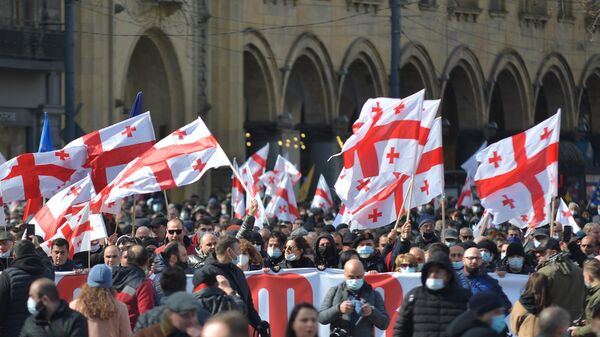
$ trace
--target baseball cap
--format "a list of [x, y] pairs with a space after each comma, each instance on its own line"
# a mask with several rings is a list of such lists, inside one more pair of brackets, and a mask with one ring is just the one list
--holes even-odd
[[188, 293], [184, 291], [180, 291], [174, 293], [166, 298], [165, 304], [166, 308], [172, 311], [180, 314], [183, 313], [188, 312], [192, 310], [197, 310], [198, 306], [197, 299], [193, 295]]
[[112, 288], [112, 271], [107, 265], [103, 264], [98, 264], [91, 268], [87, 280], [88, 287], [107, 288]]

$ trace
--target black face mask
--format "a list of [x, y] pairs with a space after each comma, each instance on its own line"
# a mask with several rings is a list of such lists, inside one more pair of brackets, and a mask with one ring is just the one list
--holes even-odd
[[470, 275], [474, 275], [478, 274], [479, 270], [479, 267], [467, 267], [466, 270]]
[[426, 233], [422, 233], [423, 238], [427, 240], [433, 239], [434, 235], [434, 233], [432, 232], [424, 232]]
[[318, 251], [319, 255], [323, 257], [328, 255], [329, 253], [329, 247], [325, 246], [320, 246], [319, 248], [318, 246]]

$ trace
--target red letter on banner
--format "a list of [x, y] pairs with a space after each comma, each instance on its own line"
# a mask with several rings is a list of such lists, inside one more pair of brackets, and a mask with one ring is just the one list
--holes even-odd
[[289, 274], [272, 275], [266, 274], [249, 276], [247, 280], [252, 293], [252, 298], [256, 309], [258, 310], [259, 299], [258, 294], [260, 289], [264, 289], [268, 291], [269, 311], [269, 320], [271, 327], [271, 336], [284, 336], [288, 319], [287, 296], [288, 289], [294, 289], [294, 303], [308, 302], [312, 304], [313, 300], [313, 290], [311, 285], [307, 279], [302, 275], [289, 273]]
[[[393, 327], [396, 321], [398, 315], [397, 310], [401, 305], [403, 300], [403, 293], [401, 284], [398, 279], [388, 274], [369, 274], [365, 276], [366, 282], [371, 285], [374, 290], [377, 288], [382, 288], [384, 292], [384, 302], [386, 310], [390, 318], [390, 327]], [[386, 332], [386, 337], [392, 337], [394, 329], [388, 328]]]
[[61, 278], [57, 285], [61, 298], [70, 303], [73, 299], [75, 290], [80, 288], [86, 283], [87, 279], [87, 274], [81, 274], [79, 275], [67, 275]]

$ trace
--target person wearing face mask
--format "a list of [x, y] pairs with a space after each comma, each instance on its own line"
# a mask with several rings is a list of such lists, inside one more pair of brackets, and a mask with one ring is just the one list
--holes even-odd
[[241, 254], [237, 266], [244, 271], [249, 271], [260, 270], [262, 267], [263, 259], [255, 247], [250, 241], [242, 239], [240, 242], [240, 248]]
[[13, 236], [9, 232], [5, 231], [0, 231], [0, 272], [9, 267], [12, 261], [12, 253], [13, 247], [15, 242]]
[[278, 266], [283, 269], [298, 268], [310, 268], [315, 266], [312, 260], [305, 256], [305, 252], [310, 248], [306, 240], [302, 237], [294, 237], [296, 238], [287, 241], [285, 245], [284, 260]]
[[427, 216], [423, 216], [421, 221], [419, 223], [419, 234], [415, 240], [413, 245], [422, 249], [427, 250], [429, 246], [433, 243], [440, 242], [439, 237], [435, 233], [434, 228], [435, 230], [435, 221], [433, 217]]
[[277, 231], [273, 231], [270, 235], [267, 241], [267, 257], [263, 261], [263, 270], [267, 271], [277, 269], [279, 264], [285, 259], [284, 254], [283, 256], [284, 247], [286, 240], [282, 233]]
[[407, 253], [408, 254], [402, 254], [397, 257], [395, 263], [396, 267], [395, 272], [406, 273], [415, 273], [417, 268], [417, 264], [415, 256]]
[[20, 240], [15, 243], [13, 247], [13, 260], [11, 266], [3, 271], [0, 275], [0, 318], [0, 335], [5, 336], [19, 336], [20, 331], [24, 321], [30, 314], [27, 309], [28, 294], [28, 290], [33, 282], [41, 277], [45, 277], [53, 280], [55, 276], [51, 266], [44, 263], [47, 259], [36, 254], [36, 249], [33, 243], [27, 240]]
[[450, 228], [446, 228], [448, 229], [445, 229], [443, 234], [444, 242], [448, 247], [452, 247], [458, 243], [458, 232], [454, 229]]
[[589, 259], [584, 262], [583, 271], [584, 280], [587, 291], [587, 296], [585, 302], [585, 309], [583, 318], [585, 322], [584, 326], [568, 328], [571, 332], [571, 336], [585, 336], [592, 335], [593, 331], [592, 329], [593, 313], [594, 308], [599, 305], [600, 301], [600, 261], [593, 259]]
[[353, 247], [357, 252], [364, 267], [367, 272], [373, 271], [378, 272], [387, 272], [387, 267], [384, 260], [382, 255], [375, 248], [375, 239], [373, 235], [369, 233], [363, 233], [358, 235], [354, 241]]
[[490, 240], [485, 239], [477, 243], [477, 247], [478, 247], [481, 253], [482, 259], [482, 267], [485, 271], [490, 272], [496, 272], [496, 258], [498, 257], [498, 253], [497, 246]]
[[493, 292], [497, 298], [503, 302], [507, 312], [511, 307], [511, 303], [496, 279], [489, 276], [483, 267], [483, 262], [482, 255], [479, 249], [475, 247], [466, 250], [463, 257], [464, 268], [462, 272], [465, 277], [464, 283], [460, 285], [464, 288], [470, 289], [473, 295], [483, 292]]
[[173, 242], [170, 242], [162, 252], [156, 255], [154, 266], [154, 278], [153, 280], [155, 292], [155, 303], [160, 305], [163, 294], [160, 285], [160, 278], [161, 274], [165, 268], [176, 266], [184, 270], [187, 275], [193, 273], [193, 269], [188, 267], [188, 256], [185, 247], [177, 241]]
[[321, 324], [330, 324], [330, 331], [336, 331], [342, 329], [346, 331], [348, 336], [365, 337], [370, 336], [374, 336], [374, 327], [382, 330], [386, 330], [389, 324], [389, 318], [381, 295], [377, 292], [367, 283], [364, 280], [365, 271], [362, 263], [357, 260], [351, 259], [344, 265], [344, 281], [337, 286], [329, 289], [320, 307], [318, 318]]
[[60, 330], [60, 336], [69, 337], [88, 337], [88, 328], [87, 319], [77, 311], [71, 309], [66, 301], [62, 300], [59, 294], [58, 289], [52, 280], [46, 278], [42, 278], [33, 282], [29, 289], [29, 297], [27, 307], [32, 316], [28, 317], [23, 325], [20, 335], [22, 337], [56, 336]]
[[456, 318], [448, 327], [446, 331], [448, 337], [498, 337], [502, 336], [502, 332], [506, 329], [505, 314], [506, 308], [500, 298], [496, 294], [489, 292], [482, 292], [472, 296], [468, 304], [468, 310]]
[[323, 233], [318, 236], [314, 243], [315, 260], [315, 264], [318, 268], [322, 269], [329, 268], [338, 268], [338, 254], [336, 253], [334, 237], [327, 233]]
[[[90, 240], [90, 252], [85, 251], [77, 253], [73, 255], [73, 260], [76, 265], [84, 266], [84, 268], [88, 268], [88, 264], [91, 268], [96, 265], [104, 263], [104, 247], [100, 244], [99, 240]], [[88, 261], [88, 255], [89, 257], [89, 264]]]
[[528, 275], [534, 271], [527, 263], [526, 265], [525, 254], [523, 247], [520, 243], [515, 242], [508, 245], [506, 249], [506, 256], [501, 262], [503, 268], [502, 269], [509, 273], [514, 274]]
[[466, 289], [460, 288], [455, 280], [455, 273], [447, 255], [439, 251], [432, 254], [423, 268], [421, 275], [422, 286], [414, 288], [405, 295], [402, 305], [398, 311], [398, 316], [394, 328], [394, 337], [411, 336], [415, 337], [426, 336], [440, 336], [445, 334], [446, 329], [452, 321], [466, 310], [471, 293]]
[[238, 294], [245, 304], [246, 308], [247, 317], [251, 326], [262, 334], [260, 336], [265, 336], [269, 326], [266, 321], [262, 321], [254, 306], [250, 290], [245, 276], [243, 272], [237, 265], [240, 259], [241, 252], [239, 240], [234, 237], [229, 235], [220, 237], [215, 248], [215, 255], [208, 258], [204, 266], [194, 272], [193, 283], [199, 285], [204, 278], [204, 274], [223, 275], [232, 288], [232, 295]]
[[547, 277], [539, 273], [535, 272], [530, 275], [525, 287], [523, 293], [513, 306], [511, 313], [510, 326], [511, 330], [519, 337], [536, 337], [539, 333], [539, 316], [544, 309], [550, 306], [549, 282]]

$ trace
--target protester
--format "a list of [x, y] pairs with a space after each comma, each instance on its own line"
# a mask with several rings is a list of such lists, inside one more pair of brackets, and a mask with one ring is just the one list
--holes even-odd
[[395, 272], [408, 273], [412, 273], [416, 272], [417, 265], [417, 261], [415, 257], [411, 254], [406, 253], [408, 254], [402, 254], [397, 257], [395, 262], [396, 268]]
[[279, 265], [279, 267], [287, 269], [292, 268], [306, 268], [315, 267], [315, 266], [312, 260], [305, 256], [310, 247], [306, 240], [302, 237], [297, 237], [287, 241], [285, 247], [285, 258]]
[[188, 259], [187, 251], [183, 244], [177, 241], [172, 241], [167, 244], [165, 249], [160, 253], [156, 255], [154, 265], [154, 281], [153, 281], [155, 293], [155, 303], [160, 303], [161, 299], [163, 295], [159, 283], [160, 275], [165, 268], [171, 266], [177, 266], [184, 270], [187, 273], [191, 274], [193, 270], [189, 268], [187, 263]]
[[568, 328], [571, 332], [571, 336], [586, 336], [593, 333], [592, 326], [594, 308], [600, 305], [600, 261], [593, 259], [589, 259], [584, 262], [583, 271], [584, 280], [587, 291], [587, 296], [585, 302], [585, 308], [583, 320], [586, 323], [582, 326]]
[[344, 267], [344, 281], [337, 286], [329, 289], [321, 305], [319, 312], [319, 322], [322, 324], [330, 324], [330, 331], [343, 330], [350, 336], [373, 336], [373, 327], [377, 327], [378, 329], [385, 330], [389, 323], [389, 317], [386, 311], [381, 295], [372, 288], [368, 283], [364, 282], [365, 271], [362, 262], [355, 260], [349, 260]]
[[149, 264], [149, 259], [148, 252], [140, 245], [133, 245], [127, 251], [127, 266], [116, 269], [113, 273], [113, 286], [117, 293], [116, 298], [120, 301], [126, 304], [128, 310], [131, 329], [134, 329], [138, 316], [153, 308], [155, 304], [154, 295], [154, 288], [151, 280], [147, 278], [145, 272]]
[[503, 304], [507, 311], [510, 310], [511, 303], [499, 284], [497, 280], [489, 276], [487, 272], [482, 267], [483, 262], [481, 254], [478, 248], [473, 247], [466, 250], [463, 259], [464, 264], [463, 273], [465, 277], [465, 283], [460, 284], [463, 288], [470, 289], [473, 295], [483, 292], [489, 292], [494, 293]]
[[557, 306], [552, 306], [545, 309], [541, 312], [539, 320], [539, 324], [540, 332], [536, 337], [561, 337], [568, 336], [568, 332], [567, 329], [570, 323], [570, 317], [569, 313], [565, 310]]
[[245, 239], [240, 239], [240, 248], [241, 254], [237, 266], [244, 271], [248, 271], [261, 270], [263, 263], [263, 258], [252, 243]]
[[0, 272], [4, 270], [9, 267], [12, 262], [12, 252], [15, 241], [11, 233], [3, 230], [0, 233]]
[[518, 301], [514, 303], [511, 313], [510, 329], [520, 337], [536, 337], [539, 333], [539, 315], [544, 309], [550, 306], [550, 287], [548, 278], [542, 274], [535, 272], [530, 275], [523, 292]]
[[343, 269], [345, 265], [348, 261], [353, 259], [357, 260], [361, 260], [358, 254], [355, 250], [351, 249], [349, 250], [343, 251], [339, 253], [339, 260], [338, 269]]
[[437, 336], [444, 335], [448, 326], [454, 319], [465, 311], [471, 294], [467, 289], [460, 288], [455, 280], [455, 272], [448, 258], [444, 253], [438, 252], [430, 256], [421, 273], [421, 280], [422, 286], [410, 290], [406, 295], [398, 312], [398, 316], [394, 328], [394, 337], [423, 336]]
[[82, 265], [75, 264], [74, 260], [68, 259], [69, 253], [69, 242], [62, 238], [58, 238], [52, 241], [51, 250], [51, 254], [53, 266], [54, 271], [71, 271], [83, 268]]
[[284, 247], [286, 242], [285, 237], [281, 232], [275, 232], [271, 233], [268, 240], [267, 247], [267, 257], [263, 260], [263, 264], [265, 268], [278, 269], [278, 265], [284, 260], [285, 256], [283, 255]]
[[130, 324], [128, 317], [127, 307], [116, 299], [112, 287], [112, 276], [111, 269], [105, 265], [101, 264], [92, 267], [88, 275], [87, 282], [80, 291], [78, 298], [71, 302], [69, 306], [70, 308], [79, 312], [87, 318], [88, 330], [89, 337], [127, 337], [132, 335]]
[[210, 315], [214, 315], [228, 311], [235, 310], [245, 314], [246, 312], [246, 306], [244, 302], [231, 286], [226, 278], [221, 275], [207, 273], [203, 273], [194, 278], [193, 282], [194, 290], [194, 295], [198, 300], [201, 305]]
[[247, 325], [247, 321], [239, 312], [231, 311], [217, 315], [208, 320], [203, 329], [201, 334], [205, 337], [249, 337]]
[[362, 263], [364, 267], [367, 272], [387, 272], [387, 268], [385, 262], [383, 258], [380, 254], [375, 248], [375, 239], [373, 235], [365, 232], [357, 236], [354, 241], [353, 247], [357, 252]]
[[307, 303], [300, 303], [295, 305], [290, 314], [286, 329], [285, 337], [318, 337], [318, 313], [315, 307]]
[[137, 238], [141, 241], [142, 241], [148, 237], [150, 237], [150, 234], [151, 232], [149, 228], [145, 226], [138, 226], [135, 232], [135, 238]]
[[144, 329], [140, 330], [136, 335], [138, 337], [153, 337], [184, 336], [201, 337], [201, 329], [197, 321], [197, 302], [193, 295], [182, 291], [173, 294], [168, 297], [165, 302], [165, 309], [160, 322]]
[[501, 264], [500, 268], [505, 271], [512, 274], [516, 274], [527, 275], [534, 271], [529, 265], [525, 264], [525, 253], [522, 245], [517, 242], [513, 242], [508, 245], [506, 249], [506, 257], [499, 263]]
[[326, 268], [338, 268], [338, 255], [336, 251], [336, 244], [334, 238], [328, 233], [321, 233], [315, 241], [313, 249], [315, 253], [315, 264], [318, 268], [322, 270]]
[[157, 248], [155, 252], [158, 256], [166, 247], [169, 242], [177, 241], [183, 245], [186, 249], [187, 254], [191, 255], [195, 254], [195, 247], [191, 244], [191, 240], [184, 233], [184, 225], [182, 220], [178, 218], [173, 218], [168, 221], [167, 226], [165, 239], [165, 243], [161, 246]]
[[582, 270], [568, 258], [568, 253], [562, 252], [559, 242], [553, 238], [549, 238], [544, 245], [538, 247], [536, 251], [540, 256], [540, 260], [537, 267], [537, 271], [547, 276], [550, 282], [550, 295], [552, 303], [561, 307], [568, 311], [571, 317], [580, 317], [583, 312], [585, 297], [585, 288]]
[[[45, 278], [40, 278], [32, 283], [29, 289], [29, 298], [26, 306], [32, 316], [29, 316], [24, 323], [19, 336], [24, 337], [60, 336], [65, 337], [88, 337], [88, 326], [86, 318], [76, 311], [69, 308], [68, 303], [60, 298], [58, 290], [56, 286], [52, 280]], [[8, 334], [6, 336], [17, 336]]]
[[196, 250], [196, 255], [188, 255], [188, 264], [190, 268], [196, 269], [201, 268], [204, 264], [207, 258], [212, 254], [214, 254], [214, 250], [217, 242], [217, 238], [212, 232], [204, 231], [199, 232], [200, 233], [198, 247], [194, 249]]
[[407, 252], [410, 254], [414, 256], [415, 256], [417, 263], [417, 272], [421, 271], [425, 263], [425, 253], [422, 248], [417, 247], [413, 247]]
[[499, 256], [497, 247], [492, 240], [483, 239], [477, 243], [477, 247], [481, 254], [482, 259], [482, 263], [480, 267], [481, 268], [488, 272], [496, 272], [496, 265], [495, 261]]
[[117, 246], [113, 245], [106, 246], [103, 252], [104, 264], [108, 266], [110, 268], [118, 267], [120, 264], [120, 252]]
[[473, 232], [471, 228], [465, 227], [464, 227], [460, 229], [459, 234], [459, 238], [461, 242], [473, 242], [474, 240]]
[[0, 275], [0, 318], [0, 335], [7, 336], [18, 336], [24, 321], [30, 314], [27, 309], [28, 297], [28, 290], [33, 282], [38, 279], [44, 277], [53, 280], [55, 275], [50, 264], [45, 264], [43, 258], [36, 254], [35, 247], [32, 242], [26, 240], [22, 240], [15, 243], [13, 250], [13, 261], [10, 267], [4, 270]]
[[446, 331], [448, 337], [499, 337], [506, 327], [505, 318], [505, 307], [502, 300], [496, 294], [489, 292], [481, 292], [472, 296], [468, 303], [468, 310], [456, 318], [448, 327]]

